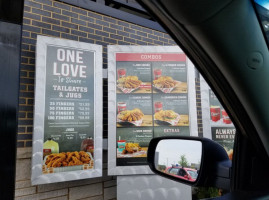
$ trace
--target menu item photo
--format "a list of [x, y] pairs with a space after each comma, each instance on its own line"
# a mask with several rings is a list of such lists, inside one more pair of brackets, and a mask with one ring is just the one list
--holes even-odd
[[117, 93], [121, 94], [121, 93], [125, 94], [134, 93], [142, 93], [140, 94], [147, 93], [151, 93], [152, 86], [151, 83], [151, 67], [149, 63], [139, 62], [135, 62], [119, 61], [121, 62], [117, 62], [117, 68], [116, 66], [117, 74], [117, 78], [116, 83], [117, 89]]
[[135, 143], [129, 142], [130, 143], [125, 143], [125, 144], [124, 148], [118, 148], [117, 156], [118, 158], [127, 157], [146, 157], [147, 153], [147, 148], [144, 148], [140, 147], [139, 143]]
[[170, 93], [174, 88], [180, 84], [182, 83], [179, 81], [173, 80], [173, 78], [169, 76], [160, 76], [162, 77], [157, 78], [159, 79], [153, 80], [153, 86], [157, 89], [163, 92], [164, 93]]
[[126, 149], [121, 152], [124, 154], [130, 153], [134, 153], [140, 151], [141, 151], [141, 146], [140, 148], [139, 143], [126, 143], [125, 148]]
[[161, 124], [177, 125], [180, 119], [180, 115], [172, 110], [161, 110], [157, 112], [154, 115], [154, 119], [156, 123]]
[[134, 125], [139, 126], [142, 124], [144, 114], [143, 113], [139, 108], [136, 108], [132, 110], [125, 110], [120, 112], [117, 117], [117, 122], [128, 122]]
[[90, 152], [93, 157], [94, 157], [94, 141], [92, 137], [87, 137], [89, 138], [84, 139], [81, 144], [81, 150], [84, 151]]
[[152, 126], [153, 124], [152, 111], [152, 99], [151, 101], [152, 96], [147, 94], [118, 94], [117, 97], [117, 113], [116, 117], [117, 127], [121, 128], [122, 127], [134, 127], [138, 126], [142, 127], [147, 126]]
[[126, 76], [128, 77], [123, 77], [119, 78], [118, 83], [118, 88], [119, 88], [125, 93], [130, 93], [136, 89], [139, 88], [142, 82], [143, 81], [139, 80], [137, 76]]
[[229, 127], [233, 127], [233, 124], [229, 116], [223, 107], [214, 93], [210, 88], [209, 91], [209, 96], [210, 106], [210, 110], [211, 126], [214, 127], [219, 127], [224, 126], [224, 127], [228, 126]]
[[[124, 68], [119, 68], [117, 71], [118, 78], [117, 83], [117, 87], [120, 92], [118, 93], [123, 93], [128, 94], [133, 92], [140, 93], [148, 93], [151, 91], [151, 87], [150, 83], [146, 81], [150, 75], [150, 71], [146, 72], [146, 77], [141, 70], [130, 70], [133, 68], [127, 67], [129, 70], [129, 71]], [[144, 82], [138, 77], [141, 76], [143, 77], [141, 78], [145, 81]], [[126, 75], [127, 72], [132, 75]]]
[[50, 154], [53, 153], [59, 153], [59, 144], [56, 142], [51, 139], [53, 138], [48, 138], [48, 139], [43, 145], [43, 154], [44, 158], [45, 156]]
[[222, 106], [210, 106], [211, 119], [211, 123], [214, 124], [232, 124], [232, 122], [230, 118], [225, 110], [220, 107]]
[[[43, 169], [43, 173], [48, 173], [63, 172], [72, 170], [76, 169], [72, 166], [77, 166], [76, 170], [81, 170], [86, 168], [82, 166], [85, 164], [89, 166], [87, 169], [92, 169], [93, 167], [93, 158], [90, 152], [80, 151], [81, 152], [76, 151], [74, 152], [70, 152], [64, 153], [66, 152], [59, 153], [55, 153], [45, 156], [44, 161]], [[61, 168], [62, 169], [57, 169], [57, 168]]]

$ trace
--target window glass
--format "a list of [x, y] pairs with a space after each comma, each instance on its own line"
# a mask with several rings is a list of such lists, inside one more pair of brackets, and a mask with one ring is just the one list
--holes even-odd
[[[151, 138], [161, 136], [190, 136], [207, 137], [223, 145], [228, 151], [232, 150], [231, 130], [223, 125], [227, 125], [227, 116], [213, 94], [211, 94], [208, 85], [206, 95], [207, 103], [203, 103], [202, 86], [201, 77], [185, 54], [181, 50], [180, 55], [171, 55], [178, 46], [162, 27], [153, 20], [145, 10], [132, 0], [126, 1], [85, 1], [79, 5], [76, 0], [71, 2], [50, 0], [25, 0], [22, 31], [20, 79], [20, 97], [18, 118], [17, 163], [17, 186], [16, 197], [30, 199], [33, 195], [37, 196], [43, 192], [53, 193], [55, 187], [60, 187], [62, 183], [55, 183], [54, 187], [48, 184], [48, 188], [32, 186], [33, 194], [26, 195], [20, 191], [29, 189], [31, 169], [31, 156], [34, 133], [33, 123], [35, 94], [35, 75], [36, 71], [35, 60], [37, 35], [63, 39], [71, 41], [102, 45], [102, 59], [103, 81], [103, 108], [95, 112], [103, 112], [103, 120], [97, 120], [96, 124], [103, 128], [104, 150], [103, 159], [97, 162], [103, 162], [103, 179], [68, 183], [65, 196], [74, 196], [74, 198], [90, 198], [96, 191], [79, 192], [92, 183], [94, 188], [99, 188], [100, 195], [95, 198], [105, 199], [108, 194], [110, 199], [120, 198], [116, 194], [132, 191], [146, 191], [148, 188], [141, 188], [141, 179], [133, 177], [142, 175], [144, 180], [150, 176], [142, 170], [131, 178], [130, 190], [125, 187], [123, 191], [121, 187], [129, 184], [117, 184], [125, 177], [122, 173], [134, 173], [142, 166], [147, 167], [146, 157], [148, 144]], [[77, 131], [67, 122], [63, 130], [72, 142], [78, 141], [76, 150], [92, 151], [94, 145], [91, 138], [79, 138], [84, 133]], [[108, 67], [111, 62], [108, 53], [109, 46], [124, 46], [129, 50], [117, 52], [118, 56], [115, 60], [115, 93], [109, 93], [108, 89], [112, 82], [108, 80]], [[111, 151], [117, 156], [117, 166], [131, 168], [123, 170], [118, 174], [107, 175], [111, 161], [106, 158]], [[167, 179], [162, 181], [144, 181], [152, 187], [169, 187], [175, 183]], [[180, 158], [176, 160], [167, 158], [160, 167], [164, 172], [167, 167], [178, 166]], [[80, 83], [73, 82], [73, 87], [67, 84], [60, 88], [58, 92], [63, 92], [80, 90]], [[118, 100], [113, 102], [115, 115], [109, 109], [109, 98], [117, 94]], [[115, 151], [111, 150], [111, 145], [106, 146], [113, 129], [117, 129], [117, 134], [111, 143]], [[59, 115], [74, 115], [65, 107], [57, 107]], [[186, 163], [187, 167], [194, 169], [201, 164], [187, 159]], [[78, 73], [78, 67], [71, 62], [70, 74]], [[88, 115], [87, 107], [83, 106], [79, 112], [83, 115]], [[178, 189], [178, 194], [186, 193], [183, 186], [179, 184]], [[177, 175], [180, 168], [171, 168], [169, 172]], [[139, 17], [128, 13], [122, 14], [127, 7], [129, 11], [135, 12]], [[62, 152], [67, 143], [62, 142], [58, 152]], [[109, 129], [109, 119], [114, 119], [113, 128]], [[188, 173], [193, 177], [198, 175], [190, 169]], [[211, 105], [215, 108], [215, 113], [211, 115], [210, 109]], [[187, 175], [185, 170], [181, 169], [181, 176]], [[131, 52], [132, 48], [139, 49], [139, 52]], [[207, 190], [198, 188], [198, 192], [202, 193]], [[63, 135], [58, 130], [55, 135]], [[74, 149], [74, 143], [68, 143]], [[49, 147], [47, 153], [53, 153]], [[178, 195], [177, 199], [186, 199]], [[156, 185], [160, 182], [169, 184]], [[125, 115], [120, 112], [125, 109]], [[130, 58], [128, 53], [135, 56]], [[190, 188], [187, 194], [191, 195]], [[267, 28], [266, 22], [263, 27]], [[146, 51], [150, 48], [155, 50]], [[111, 12], [112, 7], [115, 11]], [[159, 188], [150, 188], [155, 190]]]
[[177, 175], [179, 170], [180, 169], [172, 168], [171, 168], [169, 172], [172, 174]]
[[185, 170], [184, 169], [180, 169], [179, 173], [177, 174], [180, 176], [185, 176], [187, 174]]
[[269, 2], [266, 0], [255, 0], [254, 3], [258, 16], [258, 18], [260, 21], [261, 26], [264, 32], [265, 38], [268, 45], [269, 37]]
[[189, 170], [187, 170], [190, 175], [193, 179], [196, 179], [198, 174], [197, 173], [197, 172]]

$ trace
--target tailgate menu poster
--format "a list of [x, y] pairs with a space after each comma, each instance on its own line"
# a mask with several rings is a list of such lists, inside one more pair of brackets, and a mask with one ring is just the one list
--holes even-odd
[[[122, 52], [117, 51], [117, 46], [109, 46], [109, 69], [108, 73], [109, 77], [109, 93], [109, 102], [112, 102], [113, 96], [115, 99], [115, 106], [109, 105], [109, 113], [114, 114], [109, 116], [109, 145], [110, 150], [115, 149], [115, 151], [109, 151], [109, 165], [114, 167], [109, 167], [109, 174], [119, 175], [124, 174], [139, 174], [151, 173], [142, 167], [147, 165], [147, 153], [150, 140], [155, 137], [164, 136], [190, 136], [190, 131], [188, 71], [188, 60], [185, 54], [177, 47], [159, 47], [159, 51], [155, 51], [158, 47], [143, 47], [148, 49], [152, 48], [151, 51], [146, 51], [134, 52], [141, 47], [132, 47], [126, 51], [124, 46], [119, 46], [119, 48], [124, 48]], [[112, 87], [111, 81], [116, 84]], [[113, 136], [113, 129], [115, 132], [115, 137]], [[113, 72], [116, 76], [111, 76]], [[128, 173], [127, 169], [131, 169]]]
[[212, 136], [212, 140], [216, 141], [217, 142], [223, 146], [227, 152], [230, 159], [232, 159], [233, 151], [234, 139], [236, 131], [236, 130], [232, 122], [227, 113], [219, 101], [214, 93], [211, 89], [209, 89], [209, 93], [210, 111], [210, 119]]
[[[96, 55], [101, 53], [98, 46], [58, 39], [53, 39], [46, 37], [39, 37], [38, 44], [46, 46], [45, 51], [44, 70], [45, 74], [41, 73], [37, 70], [36, 79], [37, 89], [38, 85], [43, 88], [44, 101], [42, 106], [40, 99], [39, 90], [36, 95], [35, 126], [35, 134], [38, 134], [38, 129], [42, 127], [43, 133], [42, 140], [44, 144], [38, 144], [42, 151], [42, 163], [38, 163], [42, 166], [41, 173], [43, 175], [63, 174], [73, 171], [83, 171], [88, 172], [96, 170], [95, 159], [100, 159], [98, 151], [96, 156], [96, 134], [95, 113], [96, 107], [95, 103], [96, 97], [96, 90], [95, 86], [96, 78]], [[39, 118], [40, 107], [44, 106], [43, 114], [42, 118]], [[39, 67], [41, 58], [37, 57], [37, 68]], [[49, 181], [51, 182], [63, 181], [55, 178]], [[94, 174], [92, 173], [85, 173], [86, 178]], [[45, 86], [39, 84], [43, 77]], [[43, 126], [39, 128], [38, 123], [39, 119]], [[71, 179], [80, 179], [81, 177], [74, 177]], [[38, 48], [37, 54], [41, 53]], [[49, 42], [54, 40], [54, 44]], [[34, 143], [34, 148], [38, 145]]]

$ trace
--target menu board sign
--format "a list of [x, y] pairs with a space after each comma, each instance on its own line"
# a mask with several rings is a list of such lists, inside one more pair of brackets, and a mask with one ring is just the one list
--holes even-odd
[[228, 154], [230, 159], [232, 158], [234, 141], [236, 130], [232, 122], [227, 113], [212, 90], [209, 87], [203, 78], [201, 78], [201, 91], [203, 120], [203, 127], [204, 137], [206, 137], [213, 140], [220, 144], [224, 147]]
[[[139, 174], [148, 173], [148, 169], [145, 167], [148, 147], [150, 140], [155, 137], [176, 135], [181, 136], [190, 136], [190, 113], [188, 79], [189, 67], [189, 61], [184, 53], [179, 51], [178, 47], [139, 47], [109, 46], [109, 87], [109, 92], [114, 92], [109, 97], [109, 102], [115, 102], [114, 106], [109, 104], [109, 113], [114, 113], [114, 116], [109, 117], [109, 174], [113, 175], [126, 174], [132, 174], [132, 172], [125, 171], [128, 167], [132, 167], [134, 173]], [[128, 48], [129, 52], [124, 49]], [[111, 83], [114, 83], [113, 88]]]
[[35, 112], [32, 175], [32, 184], [38, 184], [56, 182], [102, 176], [102, 128], [96, 124], [96, 118], [102, 120], [102, 113], [96, 112], [102, 110], [102, 84], [102, 50], [101, 46], [41, 36], [38, 36], [37, 40], [36, 65]]

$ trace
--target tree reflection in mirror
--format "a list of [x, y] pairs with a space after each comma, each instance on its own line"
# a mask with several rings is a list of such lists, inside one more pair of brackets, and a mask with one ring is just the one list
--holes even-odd
[[192, 182], [195, 182], [198, 176], [199, 171], [200, 167], [202, 152], [202, 143], [199, 141], [188, 140], [178, 139], [166, 139], [160, 141], [157, 146], [155, 154], [155, 168], [159, 171], [175, 177], [181, 179]]

